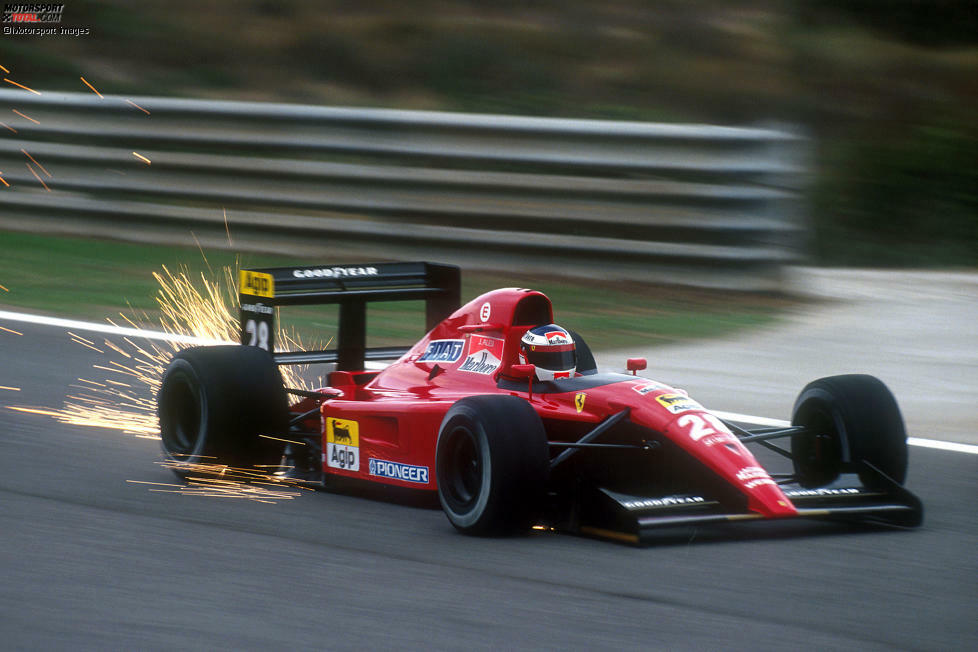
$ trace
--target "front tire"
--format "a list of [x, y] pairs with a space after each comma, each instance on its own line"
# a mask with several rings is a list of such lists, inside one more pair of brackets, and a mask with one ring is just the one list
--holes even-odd
[[465, 534], [488, 536], [501, 536], [527, 530], [538, 519], [549, 471], [549, 452], [545, 431], [538, 415], [526, 401], [518, 397], [486, 395], [463, 398], [455, 403], [445, 416], [440, 429], [436, 455], [436, 472], [439, 499], [446, 515], [454, 527]]
[[236, 467], [249, 467], [261, 464], [274, 464], [279, 461], [280, 447], [260, 435], [280, 436], [288, 431], [288, 401], [277, 365], [269, 353], [256, 347], [229, 345], [185, 349], [175, 354], [163, 376], [158, 396], [158, 411], [163, 452], [175, 473], [182, 477], [197, 464], [223, 464]]
[[832, 482], [843, 472], [856, 472], [866, 487], [877, 488], [882, 486], [878, 475], [864, 465], [868, 463], [902, 486], [906, 478], [908, 455], [904, 423], [895, 398], [883, 382], [873, 376], [852, 374], [827, 377], [811, 382], [802, 390], [794, 406], [792, 424], [805, 427], [807, 432], [792, 436], [791, 448], [796, 473], [802, 486], [809, 488], [824, 486]]

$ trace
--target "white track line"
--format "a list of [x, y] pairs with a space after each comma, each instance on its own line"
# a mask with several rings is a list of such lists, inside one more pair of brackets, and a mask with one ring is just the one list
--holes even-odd
[[978, 445], [975, 445], [914, 437], [908, 437], [906, 442], [910, 445], [941, 450], [971, 454], [978, 454]]
[[0, 310], [0, 319], [60, 327], [68, 329], [91, 331], [107, 334], [119, 335], [183, 343], [203, 345], [228, 344], [229, 342], [163, 332], [152, 331], [135, 328], [96, 323], [38, 315], [11, 312]]
[[[960, 443], [914, 437], [908, 437], [906, 442], [910, 445], [941, 450], [971, 454], [978, 454], [978, 445]], [[788, 421], [729, 412], [710, 410], [713, 414], [723, 419], [740, 423], [748, 423], [761, 426], [786, 427], [792, 424]]]
[[[80, 330], [99, 332], [107, 334], [121, 335], [183, 343], [203, 345], [226, 344], [230, 342], [126, 327], [38, 315], [12, 312], [0, 310], [0, 320], [8, 320]], [[909, 445], [970, 454], [978, 454], [978, 445], [974, 445], [913, 437], [908, 437], [907, 441]], [[764, 426], [781, 427], [789, 426], [790, 422], [782, 420], [730, 412], [712, 411], [718, 417], [732, 421]]]

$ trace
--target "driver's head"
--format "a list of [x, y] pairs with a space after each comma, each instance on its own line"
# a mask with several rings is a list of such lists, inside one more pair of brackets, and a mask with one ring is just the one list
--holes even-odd
[[529, 329], [521, 339], [520, 354], [521, 362], [535, 365], [537, 379], [543, 381], [574, 377], [576, 369], [576, 350], [574, 342], [567, 330], [554, 324], [549, 324]]

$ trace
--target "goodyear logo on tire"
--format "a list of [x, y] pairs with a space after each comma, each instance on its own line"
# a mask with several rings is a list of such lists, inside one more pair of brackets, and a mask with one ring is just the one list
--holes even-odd
[[270, 298], [274, 297], [274, 277], [270, 274], [241, 269], [239, 272], [239, 292], [242, 294]]
[[328, 417], [326, 421], [327, 448], [326, 453], [326, 460], [329, 467], [352, 471], [359, 471], [359, 437], [357, 421]]

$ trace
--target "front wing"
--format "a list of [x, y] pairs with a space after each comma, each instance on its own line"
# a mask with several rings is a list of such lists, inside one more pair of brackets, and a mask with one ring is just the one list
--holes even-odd
[[568, 528], [580, 534], [635, 544], [649, 543], [654, 533], [664, 528], [691, 527], [733, 523], [742, 521], [812, 519], [854, 521], [901, 527], [917, 527], [923, 522], [923, 506], [918, 497], [871, 466], [867, 465], [876, 475], [878, 488], [870, 489], [862, 485], [854, 475], [843, 476], [830, 487], [808, 489], [795, 485], [786, 485], [781, 488], [797, 509], [797, 516], [773, 519], [752, 511], [732, 512], [708, 497], [692, 494], [650, 497], [631, 496], [600, 487], [593, 487], [581, 495], [580, 509]]

